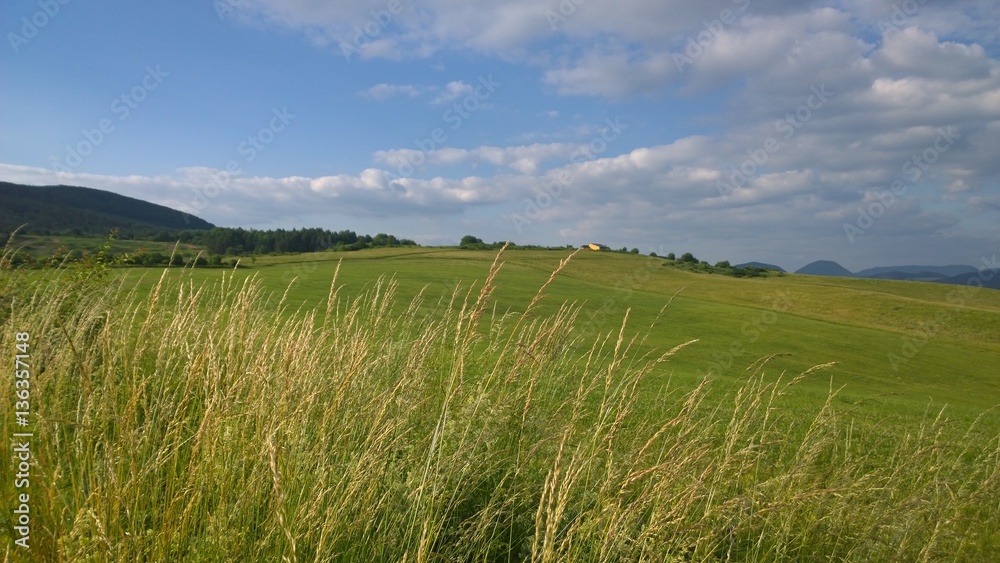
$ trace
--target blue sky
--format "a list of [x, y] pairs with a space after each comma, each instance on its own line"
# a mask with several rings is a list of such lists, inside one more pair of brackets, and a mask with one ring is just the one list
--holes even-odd
[[519, 0], [476, 6], [456, 0], [344, 2], [258, 0], [152, 3], [42, 0], [4, 3], [0, 16], [6, 44], [0, 49], [0, 179], [33, 184], [68, 184], [101, 188], [188, 211], [219, 225], [263, 228], [315, 226], [368, 233], [387, 232], [426, 244], [454, 244], [465, 234], [526, 244], [576, 245], [592, 241], [649, 252], [689, 252], [705, 260], [764, 261], [795, 269], [815, 259], [832, 259], [855, 271], [876, 265], [978, 263], [1000, 251], [1000, 8], [992, 1], [848, 0], [838, 2], [618, 0]]

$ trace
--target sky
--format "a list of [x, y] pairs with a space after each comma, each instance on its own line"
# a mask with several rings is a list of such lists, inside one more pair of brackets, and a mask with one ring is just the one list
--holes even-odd
[[456, 245], [463, 235], [521, 244], [574, 245], [595, 242], [660, 254], [691, 252], [704, 261], [763, 261], [794, 270], [816, 259], [835, 260], [853, 271], [884, 265], [984, 264], [1000, 251], [1000, 5], [992, 0], [851, 0], [820, 2], [777, 0], [517, 0], [480, 4], [461, 0], [221, 0], [158, 2], [11, 1], [0, 12], [0, 180], [38, 185], [67, 184], [103, 189], [177, 208], [221, 226], [267, 229], [317, 227], [371, 234], [385, 232], [429, 245]]

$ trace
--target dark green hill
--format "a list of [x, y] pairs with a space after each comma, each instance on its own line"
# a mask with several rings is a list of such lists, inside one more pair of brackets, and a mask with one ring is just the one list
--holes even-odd
[[819, 260], [811, 263], [801, 268], [794, 273], [801, 274], [825, 276], [831, 276], [850, 277], [855, 276], [850, 271], [835, 262], [826, 260]]
[[214, 225], [194, 216], [163, 206], [102, 190], [71, 186], [32, 186], [0, 182], [0, 234], [8, 234], [17, 227], [27, 224], [25, 233], [43, 234], [47, 232], [58, 233], [105, 235], [113, 228], [118, 228], [123, 236], [146, 234], [160, 231], [203, 230], [212, 229]]

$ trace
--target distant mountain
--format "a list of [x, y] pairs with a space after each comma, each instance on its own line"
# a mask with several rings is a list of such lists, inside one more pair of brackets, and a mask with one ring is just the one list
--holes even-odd
[[753, 261], [737, 265], [733, 267], [740, 268], [751, 266], [756, 267], [764, 269], [773, 270], [781, 272], [785, 272], [787, 271], [778, 266], [770, 264], [754, 261]]
[[819, 260], [806, 265], [795, 272], [797, 274], [824, 276], [857, 277], [853, 273], [835, 262], [826, 260]]
[[210, 230], [214, 225], [197, 217], [163, 206], [106, 191], [91, 188], [68, 186], [32, 186], [0, 182], [0, 233], [8, 233], [26, 223], [28, 234], [48, 231], [56, 233], [70, 232], [82, 234], [106, 235], [113, 227], [121, 230], [121, 235], [183, 230]]
[[[862, 277], [882, 277], [882, 274], [897, 273], [908, 274], [922, 278], [929, 277], [954, 277], [962, 274], [973, 273], [978, 270], [974, 267], [966, 265], [926, 266], [910, 265], [906, 266], [876, 267], [860, 271], [856, 275]], [[893, 279], [913, 279], [911, 278], [890, 278]]]
[[981, 286], [983, 287], [1000, 290], [1000, 270], [985, 270], [976, 271], [938, 280], [938, 283], [962, 285], [969, 285], [975, 287]]
[[972, 266], [962, 265], [936, 266], [898, 266], [870, 268], [854, 274], [834, 261], [820, 260], [811, 263], [797, 270], [796, 274], [894, 280], [921, 281], [948, 284], [980, 286], [993, 289], [1000, 289], [1000, 270], [978, 270]]
[[878, 273], [867, 276], [856, 275], [859, 277], [865, 277], [873, 279], [903, 280], [918, 281], [938, 281], [950, 277], [940, 273], [925, 271], [914, 273], [909, 273], [901, 271], [894, 271]]

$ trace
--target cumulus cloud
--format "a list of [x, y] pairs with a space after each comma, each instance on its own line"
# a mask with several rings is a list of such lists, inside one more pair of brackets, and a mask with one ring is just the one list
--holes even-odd
[[565, 67], [552, 69], [545, 72], [543, 81], [556, 89], [559, 94], [568, 95], [598, 95], [610, 98], [620, 98], [641, 93], [652, 93], [665, 86], [678, 72], [677, 66], [669, 53], [659, 53], [648, 56], [628, 53], [616, 48], [590, 50], [579, 59]]

